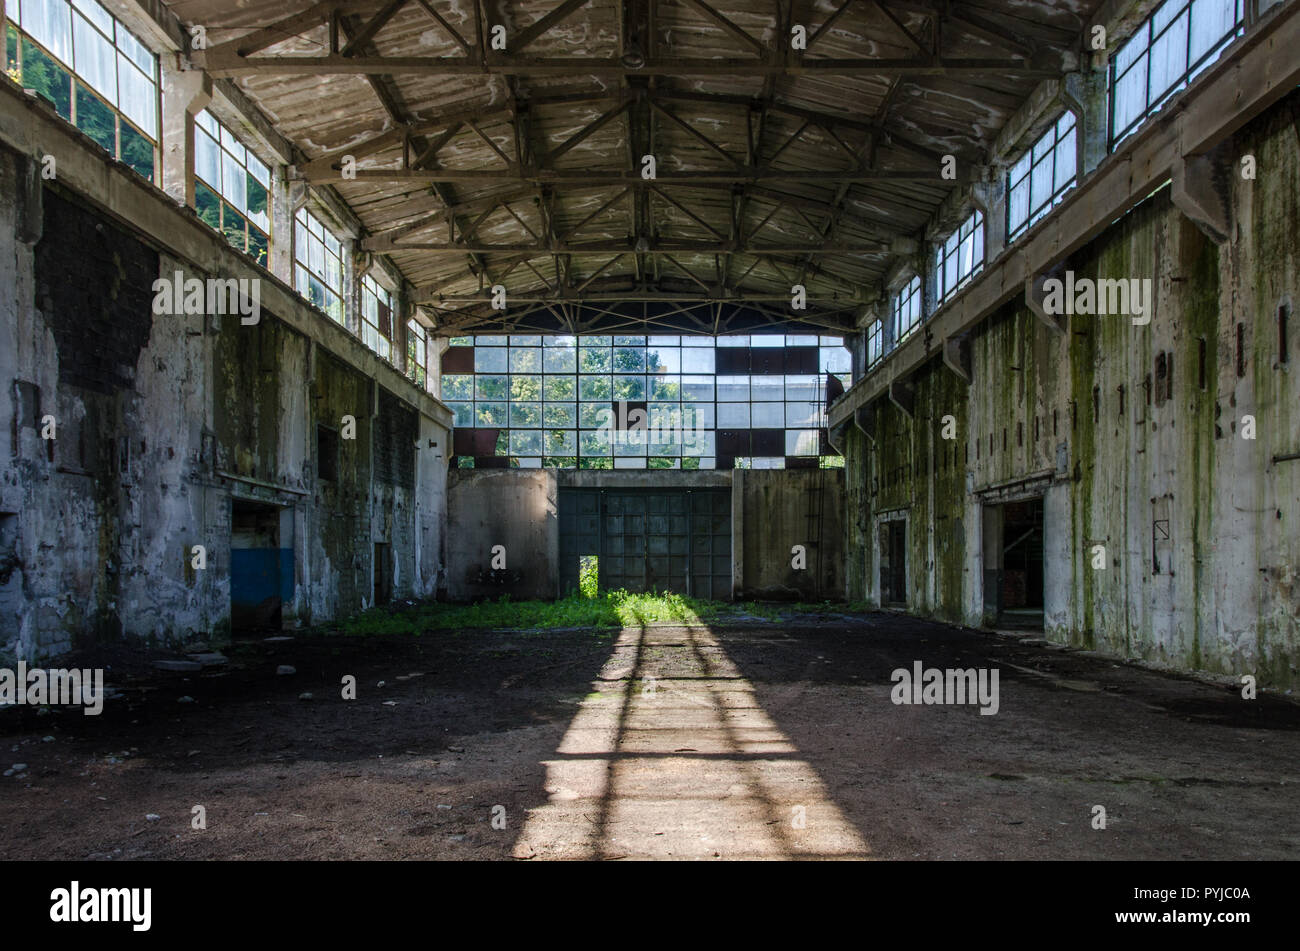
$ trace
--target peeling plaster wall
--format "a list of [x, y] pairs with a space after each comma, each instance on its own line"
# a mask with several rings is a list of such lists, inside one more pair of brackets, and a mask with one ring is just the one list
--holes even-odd
[[[30, 161], [0, 147], [0, 459], [0, 662], [38, 659], [97, 642], [125, 639], [155, 646], [221, 640], [230, 635], [232, 502], [243, 500], [280, 506], [280, 546], [294, 549], [293, 597], [282, 605], [285, 628], [329, 620], [367, 608], [372, 598], [374, 542], [390, 545], [393, 597], [429, 597], [435, 593], [443, 565], [447, 426], [423, 412], [417, 390], [391, 392], [360, 366], [367, 352], [297, 300], [292, 315], [271, 313], [264, 300], [259, 324], [245, 327], [237, 316], [153, 315], [153, 280], [182, 271], [187, 278], [246, 273], [248, 264], [218, 239], [206, 273], [159, 245], [156, 228], [199, 228], [159, 195], [158, 222], [141, 223], [137, 234], [59, 183], [46, 183], [35, 206], [23, 187]], [[318, 424], [338, 429], [345, 413], [356, 418], [356, 439], [339, 441], [335, 478], [322, 479], [318, 465]], [[42, 234], [33, 245], [18, 238], [34, 209]], [[191, 564], [192, 545], [206, 546], [207, 568], [197, 571]], [[55, 417], [56, 439], [41, 439], [42, 416]]]
[[[455, 600], [508, 596], [517, 599], [554, 599], [559, 589], [558, 477], [555, 469], [515, 470], [451, 470], [448, 477], [448, 596]], [[493, 572], [493, 548], [504, 547], [505, 569]]]
[[[1261, 683], [1279, 687], [1300, 685], [1300, 460], [1274, 460], [1300, 451], [1300, 316], [1290, 313], [1286, 362], [1280, 361], [1277, 313], [1300, 297], [1300, 217], [1299, 96], [1294, 94], [1240, 132], [1228, 157], [1236, 235], [1219, 247], [1173, 206], [1166, 186], [1066, 263], [1078, 278], [1151, 277], [1156, 298], [1154, 319], [1145, 328], [1122, 316], [1071, 316], [1064, 334], [1051, 330], [1023, 304], [1009, 306], [979, 327], [970, 337], [974, 382], [968, 387], [937, 359], [914, 378], [915, 419], [892, 404], [875, 405], [875, 442], [855, 425], [846, 431], [848, 597], [880, 602], [878, 522], [891, 514], [906, 514], [909, 611], [971, 625], [991, 624], [983, 606], [982, 504], [1041, 494], [1045, 505], [1045, 626], [1048, 639], [1180, 669], [1257, 674]], [[1235, 162], [1247, 152], [1257, 157], [1258, 179], [1241, 180]], [[955, 416], [958, 437], [949, 443], [939, 436], [944, 414]], [[1173, 382], [1167, 399], [1160, 386], [1160, 355]], [[1107, 568], [1092, 568], [1094, 545], [1105, 545]], [[1255, 416], [1257, 439], [1241, 437], [1245, 415]], [[1238, 324], [1244, 353], [1238, 375]]]
[[[813, 600], [841, 598], [844, 588], [842, 537], [844, 472], [838, 468], [809, 470], [737, 470], [732, 494], [739, 493], [742, 509], [742, 583], [735, 596], [741, 598]], [[805, 568], [794, 568], [792, 549], [796, 545], [804, 546]]]
[[[844, 474], [840, 469], [699, 471], [663, 470], [584, 471], [547, 469], [452, 469], [449, 475], [448, 508], [450, 522], [447, 596], [455, 600], [501, 597], [551, 599], [560, 591], [559, 488], [678, 491], [723, 487], [731, 489], [732, 571], [735, 597], [766, 599], [839, 599], [844, 589], [841, 524], [844, 510]], [[498, 544], [506, 548], [506, 569], [494, 575], [491, 570], [492, 548]], [[793, 545], [805, 545], [806, 568], [792, 568]], [[821, 538], [817, 539], [817, 515], [821, 521]]]

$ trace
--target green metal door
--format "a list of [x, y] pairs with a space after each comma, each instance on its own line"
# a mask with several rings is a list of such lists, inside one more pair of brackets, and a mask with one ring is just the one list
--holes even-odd
[[732, 582], [730, 498], [729, 489], [666, 490], [561, 488], [559, 492], [560, 580], [563, 593], [577, 589], [581, 557], [595, 554], [599, 559], [599, 584], [603, 590], [622, 589], [634, 592], [669, 591], [705, 598], [730, 599]]

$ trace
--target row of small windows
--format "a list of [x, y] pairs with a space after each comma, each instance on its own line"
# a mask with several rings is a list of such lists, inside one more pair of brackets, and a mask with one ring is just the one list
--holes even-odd
[[[10, 79], [49, 101], [57, 113], [143, 177], [158, 184], [160, 95], [158, 57], [95, 0], [9, 0], [5, 7], [5, 70]], [[271, 242], [271, 168], [206, 109], [194, 117], [194, 203], [197, 216], [263, 268], [268, 267]], [[342, 244], [316, 216], [304, 209], [294, 217], [295, 287], [306, 299], [340, 323], [344, 322], [344, 280]], [[392, 362], [395, 354], [392, 295], [368, 276], [361, 281], [361, 338], [383, 358]], [[421, 387], [427, 382], [426, 332], [416, 321], [407, 323], [406, 374]]]
[[[6, 74], [50, 102], [58, 113], [142, 176], [157, 183], [160, 99], [158, 58], [96, 0], [10, 0], [5, 9]], [[1108, 140], [1112, 150], [1209, 65], [1244, 31], [1244, 0], [1164, 0], [1110, 60]], [[195, 206], [201, 218], [265, 268], [270, 248], [269, 168], [206, 110], [195, 119]], [[1054, 208], [1077, 181], [1077, 119], [1069, 110], [1059, 117], [1009, 170], [1007, 177], [1007, 240], [1014, 241]], [[304, 210], [296, 215], [294, 282], [302, 296], [341, 323], [344, 318], [341, 244], [316, 217]], [[936, 305], [945, 304], [979, 269], [984, 259], [983, 216], [977, 211], [935, 250]], [[920, 279], [916, 276], [894, 298], [891, 317], [892, 340], [886, 342], [879, 320], [867, 331], [867, 368], [883, 359], [885, 346], [903, 341], [925, 318]], [[376, 283], [362, 284], [362, 337], [385, 359], [392, 359], [391, 301]], [[424, 376], [424, 367], [409, 356], [415, 334], [408, 333], [408, 372]]]
[[222, 234], [233, 247], [248, 254], [262, 267], [267, 267], [270, 241], [269, 192], [271, 181], [270, 169], [239, 141], [235, 135], [205, 110], [195, 116], [195, 206], [200, 218]]
[[341, 243], [314, 214], [304, 208], [295, 214], [295, 289], [308, 301], [340, 323], [344, 322], [343, 294], [344, 288], [344, 275]]
[[11, 24], [5, 24], [6, 72], [11, 79], [50, 102], [59, 115], [85, 133], [108, 152], [150, 181], [156, 181], [159, 113], [158, 63], [155, 55], [95, 0], [15, 0], [4, 7]]
[[[1110, 60], [1108, 141], [1112, 150], [1221, 55], [1227, 45], [1244, 31], [1244, 0], [1165, 0]], [[1059, 204], [1078, 180], [1078, 133], [1076, 116], [1068, 110], [1058, 117], [1008, 170], [1006, 181], [1007, 242], [1015, 241]], [[933, 264], [936, 287], [936, 306], [942, 306], [978, 272], [984, 261], [984, 218], [977, 210], [934, 250]], [[890, 327], [893, 336], [886, 338], [882, 321], [873, 321], [866, 334], [866, 369], [871, 370], [887, 352], [912, 333], [925, 317], [919, 275], [898, 291], [891, 304]]]
[[969, 281], [982, 266], [984, 259], [984, 219], [982, 213], [976, 209], [949, 237], [946, 241], [936, 247], [934, 266], [937, 284], [936, 293], [938, 304], [944, 303]]
[[1067, 110], [1009, 170], [1007, 182], [1007, 207], [1008, 241], [1013, 241], [1049, 212], [1075, 184], [1077, 169], [1077, 133], [1075, 115]]
[[[792, 457], [831, 466], [823, 435], [823, 404], [827, 373], [846, 383], [851, 360], [841, 338], [815, 335], [663, 336], [482, 335], [452, 338], [443, 359], [441, 396], [452, 410], [458, 430], [496, 430], [474, 437], [474, 457], [457, 458], [460, 466], [499, 462], [518, 467], [645, 468], [783, 467]], [[638, 434], [635, 415], [642, 414], [644, 432]]]
[[1244, 0], [1166, 0], [1135, 32], [1112, 60], [1110, 68], [1111, 106], [1109, 140], [1112, 149], [1219, 57], [1227, 45], [1244, 31]]

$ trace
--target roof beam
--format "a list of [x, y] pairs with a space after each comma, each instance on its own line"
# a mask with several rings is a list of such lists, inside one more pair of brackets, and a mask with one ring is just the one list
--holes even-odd
[[690, 5], [703, 12], [729, 32], [757, 50], [760, 55], [766, 55], [768, 49], [761, 41], [750, 34], [729, 18], [702, 0], [686, 0]]
[[562, 254], [593, 254], [640, 253], [650, 255], [695, 254], [832, 255], [878, 254], [889, 250], [889, 243], [878, 241], [855, 242], [809, 241], [775, 243], [764, 245], [731, 242], [722, 237], [712, 240], [661, 238], [647, 241], [641, 246], [626, 239], [598, 241], [573, 244], [561, 242], [552, 247], [538, 242], [488, 243], [470, 243], [474, 231], [492, 211], [483, 213], [469, 229], [462, 233], [461, 240], [449, 243], [431, 242], [396, 244], [389, 240], [373, 238], [364, 239], [363, 249], [378, 252], [416, 251], [432, 254], [513, 254], [524, 253], [537, 255]]
[[[569, 183], [596, 186], [636, 185], [644, 181], [639, 170], [598, 169], [594, 170], [530, 168], [508, 169], [359, 169], [346, 179], [341, 170], [318, 171], [304, 176], [309, 183], [318, 184], [346, 181], [369, 182], [399, 181], [408, 182], [491, 184], [558, 184]], [[817, 171], [743, 167], [731, 170], [707, 170], [659, 173], [654, 180], [655, 185], [713, 185], [776, 182], [830, 185], [845, 182], [860, 184], [891, 182], [915, 182], [941, 186], [969, 184], [979, 179], [969, 167], [954, 180], [941, 179], [939, 166], [929, 169], [882, 169]]]
[[711, 58], [659, 58], [639, 67], [629, 66], [620, 59], [515, 57], [497, 54], [481, 63], [471, 57], [457, 57], [311, 56], [287, 55], [250, 58], [236, 50], [215, 49], [191, 53], [191, 60], [215, 78], [260, 73], [272, 74], [468, 76], [507, 75], [556, 77], [689, 76], [743, 78], [750, 77], [817, 75], [840, 76], [984, 76], [1003, 74], [1034, 78], [1053, 78], [1072, 67], [1073, 60], [1054, 66], [1039, 65], [1021, 58], [967, 57], [819, 58], [787, 63]]
[[341, 56], [350, 56], [367, 45], [390, 19], [406, 5], [409, 0], [391, 0], [376, 13], [346, 44], [340, 52]]
[[510, 48], [516, 51], [521, 50], [547, 31], [552, 27], [565, 19], [575, 11], [586, 4], [587, 0], [565, 0], [561, 4], [521, 31], [512, 41], [507, 40]]

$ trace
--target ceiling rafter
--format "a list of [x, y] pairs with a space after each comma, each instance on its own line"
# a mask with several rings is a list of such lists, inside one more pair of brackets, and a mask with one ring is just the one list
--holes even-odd
[[[1001, 8], [985, 0], [834, 0], [814, 10], [815, 0], [674, 0], [671, 23], [660, 20], [659, 0], [624, 0], [614, 5], [620, 39], [609, 53], [606, 6], [583, 0], [550, 0], [528, 5], [528, 24], [512, 23], [525, 6], [512, 0], [470, 0], [473, 29], [449, 0], [326, 0], [191, 57], [215, 76], [253, 77], [360, 75], [375, 93], [387, 128], [371, 134], [377, 111], [363, 104], [352, 135], [333, 122], [326, 152], [297, 166], [307, 184], [341, 184], [368, 232], [361, 247], [391, 256], [425, 295], [473, 293], [475, 321], [500, 319], [485, 306], [485, 283], [506, 283], [512, 306], [540, 293], [536, 320], [583, 324], [592, 293], [679, 295], [643, 303], [645, 307], [690, 306], [687, 300], [750, 293], [771, 298], [740, 301], [749, 314], [790, 322], [786, 282], [805, 283], [821, 305], [854, 299], [877, 284], [902, 236], [911, 236], [952, 189], [981, 178], [995, 124], [982, 119], [958, 128], [950, 104], [987, 87], [989, 116], [1009, 115], [1040, 79], [1077, 66], [1081, 38], [1065, 16], [1033, 17], [1049, 0], [1019, 0], [1023, 6]], [[715, 302], [692, 312], [703, 327], [725, 327], [729, 304]], [[960, 181], [941, 179], [939, 158], [959, 154]], [[247, 82], [254, 100], [267, 101], [280, 82]], [[793, 24], [806, 25], [806, 49], [794, 50], [788, 38]], [[845, 45], [865, 29], [885, 46]], [[658, 175], [642, 178], [641, 156], [658, 158]], [[504, 26], [506, 49], [489, 49], [488, 34]], [[826, 95], [842, 82], [852, 96]], [[622, 144], [600, 131], [622, 128]], [[581, 55], [582, 34], [598, 45]]]

